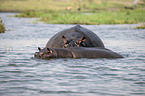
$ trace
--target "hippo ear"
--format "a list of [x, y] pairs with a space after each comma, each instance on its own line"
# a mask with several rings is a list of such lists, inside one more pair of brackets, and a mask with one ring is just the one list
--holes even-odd
[[82, 37], [81, 40], [81, 41], [85, 42], [86, 41], [86, 37]]
[[49, 47], [48, 49], [47, 47], [47, 51], [50, 51]]
[[42, 48], [38, 47], [38, 50], [41, 51], [41, 49]]
[[65, 36], [63, 34], [62, 39], [65, 44], [67, 41]]
[[47, 50], [48, 53], [52, 53], [52, 49], [51, 51], [48, 47]]

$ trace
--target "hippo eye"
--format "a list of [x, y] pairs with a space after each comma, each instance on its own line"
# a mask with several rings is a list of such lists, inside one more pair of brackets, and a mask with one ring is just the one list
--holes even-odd
[[78, 41], [74, 44], [77, 45], [79, 44]]
[[70, 41], [68, 39], [66, 43], [64, 43], [64, 48], [68, 48], [67, 47], [70, 43]]
[[71, 42], [67, 40], [68, 41], [64, 44], [69, 44]]
[[75, 43], [77, 45], [78, 45], [83, 41], [81, 41], [80, 40]]

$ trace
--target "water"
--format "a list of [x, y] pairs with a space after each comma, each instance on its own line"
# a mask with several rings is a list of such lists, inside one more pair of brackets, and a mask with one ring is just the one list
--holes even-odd
[[129, 24], [121, 25], [81, 25], [91, 30], [97, 34], [101, 38], [104, 43], [106, 47], [122, 55], [126, 58], [116, 59], [84, 59], [86, 58], [78, 59], [58, 59], [44, 60], [34, 59], [33, 54], [37, 51], [37, 47], [44, 47], [47, 42], [53, 35], [62, 30], [74, 26], [74, 25], [44, 24], [40, 22], [36, 23], [36, 18], [21, 18], [11, 17], [8, 15], [14, 15], [14, 13], [0, 13], [0, 16], [5, 24], [8, 31], [4, 33], [0, 34], [0, 96], [101, 96], [99, 95], [108, 96], [145, 96], [145, 29], [134, 29], [134, 27], [139, 26], [135, 24], [127, 25]]

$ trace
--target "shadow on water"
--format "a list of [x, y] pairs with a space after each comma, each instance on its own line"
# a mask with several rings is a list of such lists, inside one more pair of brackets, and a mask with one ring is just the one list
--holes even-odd
[[34, 24], [33, 21], [37, 19], [33, 18], [24, 18], [8, 17], [8, 15], [15, 15], [12, 13], [0, 13], [2, 19], [6, 26], [6, 29], [11, 29], [0, 35], [0, 87], [0, 92], [1, 96], [7, 96], [9, 95], [14, 96], [18, 95], [25, 96], [46, 96], [50, 95], [57, 96], [82, 96], [111, 95], [145, 95], [145, 61], [144, 57], [145, 51], [145, 38], [144, 29], [134, 29], [138, 24], [109, 25], [81, 25], [91, 30], [97, 34], [102, 40], [107, 48], [112, 50], [124, 56], [126, 58], [116, 59], [88, 59], [84, 58], [78, 59], [72, 59], [68, 58], [64, 59], [58, 59], [42, 60], [32, 57], [37, 50], [37, 46], [43, 48], [47, 42], [53, 35], [62, 30], [73, 26], [75, 25], [46, 24], [40, 23]]

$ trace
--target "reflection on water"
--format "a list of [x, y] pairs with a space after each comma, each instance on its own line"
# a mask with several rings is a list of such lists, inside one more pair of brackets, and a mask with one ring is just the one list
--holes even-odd
[[145, 47], [145, 29], [133, 29], [138, 25], [134, 24], [128, 25], [129, 24], [119, 25], [81, 25], [91, 30], [97, 34], [102, 40], [107, 48], [108, 48], [123, 55], [126, 58], [118, 59], [84, 59], [86, 58], [78, 59], [58, 59], [44, 60], [34, 59], [33, 54], [37, 51], [37, 47], [44, 47], [47, 42], [53, 35], [62, 30], [71, 27], [75, 25], [43, 24], [44, 23], [33, 24], [35, 18], [23, 18], [9, 17], [6, 15], [15, 15], [12, 13], [0, 13], [2, 19], [6, 26], [10, 31], [0, 34], [0, 92], [1, 96], [92, 96], [105, 95], [109, 96], [116, 95], [123, 95], [127, 96], [131, 95], [144, 96], [145, 94]]

